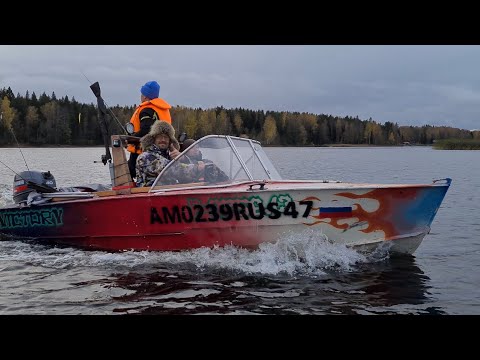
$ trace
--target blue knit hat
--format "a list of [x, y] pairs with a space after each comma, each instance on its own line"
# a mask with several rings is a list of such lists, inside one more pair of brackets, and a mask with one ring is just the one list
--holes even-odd
[[159, 97], [160, 87], [160, 85], [155, 81], [150, 81], [141, 87], [141, 94], [150, 99], [154, 99]]

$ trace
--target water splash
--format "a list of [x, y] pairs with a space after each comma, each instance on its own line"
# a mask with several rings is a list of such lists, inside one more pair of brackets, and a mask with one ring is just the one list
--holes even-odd
[[0, 207], [3, 207], [8, 205], [13, 204], [12, 190], [12, 186], [10, 185], [0, 184]]
[[37, 266], [60, 269], [65, 269], [75, 267], [107, 267], [111, 270], [165, 268], [175, 268], [187, 270], [209, 272], [221, 270], [235, 273], [298, 276], [320, 276], [329, 271], [350, 272], [359, 264], [375, 261], [382, 258], [378, 256], [372, 258], [340, 244], [333, 244], [329, 242], [326, 236], [315, 233], [310, 229], [303, 232], [286, 234], [278, 242], [261, 244], [257, 250], [250, 250], [232, 246], [209, 248], [201, 248], [188, 251], [174, 252], [165, 252], [129, 251], [117, 253], [98, 251], [89, 251], [71, 248], [62, 248], [18, 241], [0, 241], [0, 260], [17, 261]]

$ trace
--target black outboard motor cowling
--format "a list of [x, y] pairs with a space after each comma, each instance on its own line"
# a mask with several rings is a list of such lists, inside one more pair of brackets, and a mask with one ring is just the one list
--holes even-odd
[[34, 191], [41, 193], [44, 192], [55, 192], [56, 182], [54, 176], [48, 171], [25, 171], [15, 175], [14, 179], [13, 188], [13, 198], [14, 202], [18, 204], [27, 200], [29, 194]]

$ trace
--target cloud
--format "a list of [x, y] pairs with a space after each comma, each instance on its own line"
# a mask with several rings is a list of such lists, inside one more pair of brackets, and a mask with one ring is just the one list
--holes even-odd
[[479, 127], [480, 75], [476, 69], [480, 59], [480, 46], [372, 46], [320, 45], [316, 46], [282, 45], [269, 46], [257, 45], [194, 45], [190, 46], [130, 45], [62, 45], [58, 46], [32, 45], [2, 45], [0, 49], [0, 88], [11, 87], [15, 94], [29, 92], [55, 94], [59, 97], [67, 95], [85, 103], [94, 103], [95, 99], [89, 88], [90, 82], [99, 81], [102, 88], [102, 94], [108, 105], [133, 105], [139, 102], [139, 89], [146, 81], [157, 80], [161, 86], [161, 96], [174, 105], [208, 108], [218, 106], [320, 113], [342, 116], [358, 116], [362, 119], [373, 119], [379, 122], [391, 121], [403, 125], [446, 125], [470, 129]]

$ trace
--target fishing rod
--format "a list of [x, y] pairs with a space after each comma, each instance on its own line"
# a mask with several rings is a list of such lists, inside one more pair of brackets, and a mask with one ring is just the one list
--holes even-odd
[[[128, 135], [128, 133], [125, 128], [120, 122], [108, 105], [103, 98], [102, 100], [105, 106], [105, 108], [116, 121], [117, 123], [124, 132]], [[82, 72], [87, 81], [90, 85], [91, 88], [94, 84], [88, 79], [86, 75]], [[98, 82], [95, 83], [98, 84]], [[93, 92], [93, 89], [92, 90]]]
[[[57, 190], [47, 185], [39, 184], [36, 183], [26, 179], [19, 174], [2, 161], [0, 159], [0, 163], [10, 170], [11, 171], [28, 185], [35, 189], [35, 190], [39, 190], [45, 192], [56, 192]], [[8, 127], [12, 134], [14, 138], [18, 148], [21, 154], [27, 168], [28, 172], [32, 172], [29, 168], [25, 158], [18, 141], [16, 137], [12, 127]], [[4, 122], [3, 121], [3, 112], [0, 112], [0, 121]]]
[[57, 190], [47, 185], [44, 185], [36, 183], [26, 179], [7, 165], [2, 161], [0, 159], [0, 163], [3, 165], [11, 171], [17, 176], [24, 181], [25, 181], [26, 184], [30, 186], [36, 190], [40, 190], [41, 191], [50, 193], [57, 192]]
[[[23, 153], [16, 137], [12, 127], [11, 128], [11, 124], [8, 128], [11, 132], [14, 138], [18, 148], [19, 149], [26, 166], [28, 171], [30, 171], [30, 170], [26, 161]], [[3, 112], [0, 112], [0, 122], [3, 122]]]
[[23, 179], [24, 180], [26, 180], [22, 178], [24, 177], [22, 177], [16, 172], [2, 161], [0, 159], [0, 163], [4, 165], [6, 167], [16, 175]]

